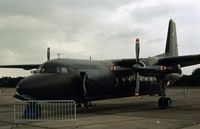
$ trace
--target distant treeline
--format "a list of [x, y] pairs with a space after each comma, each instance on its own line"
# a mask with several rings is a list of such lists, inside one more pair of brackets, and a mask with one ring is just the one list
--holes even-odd
[[18, 77], [14, 78], [10, 77], [3, 77], [1, 78], [0, 79], [0, 87], [16, 87], [16, 85], [25, 77]]
[[175, 82], [174, 86], [200, 86], [200, 68], [196, 68], [195, 71], [194, 69], [191, 75], [184, 75], [176, 82]]
[[183, 75], [180, 79], [173, 84], [175, 86], [192, 86], [197, 87], [195, 86], [200, 86], [200, 76], [188, 75]]

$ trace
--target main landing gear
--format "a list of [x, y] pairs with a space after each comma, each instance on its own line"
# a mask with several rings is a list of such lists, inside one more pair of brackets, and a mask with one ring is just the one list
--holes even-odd
[[161, 94], [161, 96], [158, 101], [158, 105], [159, 109], [164, 109], [173, 107], [172, 106], [172, 102], [171, 98], [167, 97], [166, 96], [166, 89], [167, 85], [166, 81], [160, 80], [159, 83]]

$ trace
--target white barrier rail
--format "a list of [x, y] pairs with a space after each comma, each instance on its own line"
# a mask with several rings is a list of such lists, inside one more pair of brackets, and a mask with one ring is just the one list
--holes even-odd
[[16, 101], [14, 104], [14, 117], [13, 122], [15, 125], [24, 123], [28, 122], [51, 121], [75, 121], [76, 119], [76, 102], [72, 100], [31, 100], [29, 101]]

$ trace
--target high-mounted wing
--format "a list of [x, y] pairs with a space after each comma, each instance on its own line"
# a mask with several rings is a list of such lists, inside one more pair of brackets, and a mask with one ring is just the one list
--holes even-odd
[[[165, 57], [158, 57], [158, 62], [155, 64], [153, 65], [164, 66], [175, 66], [180, 65], [181, 67], [185, 67], [193, 65], [200, 64], [200, 54], [195, 54], [197, 55], [191, 55], [181, 56]], [[136, 64], [136, 59], [123, 59], [119, 60], [112, 60], [113, 64], [116, 66], [127, 67], [131, 67]], [[146, 59], [144, 58], [140, 60]]]
[[180, 65], [182, 67], [190, 66], [191, 65], [200, 64], [200, 54], [196, 55], [188, 55], [184, 56], [170, 57], [166, 57], [159, 59], [157, 64], [159, 65], [170, 66], [175, 66]]
[[[27, 70], [38, 69], [39, 68], [41, 64], [21, 64], [17, 65], [0, 65], [0, 68], [15, 68]], [[47, 61], [51, 60], [50, 59], [50, 49], [48, 46], [47, 51]]]
[[20, 68], [26, 70], [36, 69], [40, 67], [39, 66], [42, 64], [21, 64], [19, 65], [0, 65], [0, 68]]

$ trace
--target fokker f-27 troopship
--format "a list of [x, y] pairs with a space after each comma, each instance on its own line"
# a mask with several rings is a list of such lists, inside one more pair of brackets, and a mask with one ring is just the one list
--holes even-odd
[[194, 55], [178, 56], [178, 49], [177, 42], [176, 29], [175, 22], [171, 19], [169, 22], [165, 53], [153, 57], [143, 58], [139, 58], [140, 44], [138, 39], [136, 39], [135, 49], [136, 53], [136, 59], [128, 59], [106, 60], [101, 61], [91, 60], [69, 59], [54, 59], [50, 60], [50, 51], [48, 48], [47, 56], [47, 60], [44, 64], [8, 65], [1, 65], [0, 68], [22, 68], [26, 70], [34, 69], [38, 69], [38, 73], [27, 77], [21, 81], [19, 83], [16, 87], [18, 94], [15, 95], [16, 98], [24, 100], [30, 99], [39, 100], [61, 100], [71, 99], [76, 101], [77, 103], [87, 105], [91, 101], [111, 98], [130, 97], [128, 96], [149, 95], [158, 94], [161, 96], [158, 102], [159, 108], [166, 108], [170, 107], [172, 102], [170, 98], [166, 96], [166, 87], [173, 84], [177, 80], [181, 77], [182, 73], [181, 68], [182, 67], [198, 64], [200, 63], [200, 54]]

